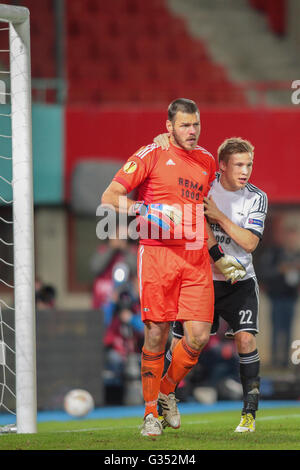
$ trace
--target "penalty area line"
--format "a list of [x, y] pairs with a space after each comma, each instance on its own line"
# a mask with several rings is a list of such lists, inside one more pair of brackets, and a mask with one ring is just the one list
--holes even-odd
[[[82, 432], [101, 431], [113, 431], [117, 429], [117, 425], [116, 427], [110, 426], [106, 426], [104, 427], [100, 427], [86, 428], [70, 430], [64, 430], [50, 431], [53, 433], [58, 433], [56, 432], [63, 433], [68, 433], [77, 432], [75, 433]], [[132, 426], [122, 426], [122, 429], [137, 429], [141, 426], [134, 425], [130, 425]]]
[[[82, 432], [103, 431], [112, 431], [116, 430], [117, 426], [102, 426], [100, 427], [86, 428], [70, 430], [66, 430], [50, 431], [53, 432], [68, 433], [77, 432], [75, 433]], [[200, 420], [198, 421], [191, 421], [184, 423], [187, 425], [202, 424], [206, 424], [210, 422], [206, 420]], [[142, 426], [140, 425], [129, 425], [125, 426], [122, 426], [122, 429], [138, 429]]]
[[277, 415], [265, 416], [261, 417], [257, 416], [256, 419], [258, 421], [274, 420], [279, 419], [297, 418], [300, 418], [300, 414], [292, 414], [288, 415], [281, 415], [275, 416]]
[[[70, 430], [62, 430], [50, 431], [53, 433], [73, 433], [71, 432], [77, 433], [82, 432], [105, 431], [113, 431], [117, 428], [113, 426], [101, 426], [99, 427], [95, 427], [78, 429]], [[292, 414], [288, 415], [280, 415], [276, 416], [276, 415], [257, 417], [256, 420], [259, 421], [264, 421], [280, 419], [296, 418], [300, 418], [300, 414]], [[183, 423], [186, 425], [204, 424], [211, 423], [211, 421], [205, 420], [199, 420], [195, 421], [190, 421]], [[125, 426], [122, 426], [122, 429], [138, 429], [142, 426], [138, 425], [129, 425]]]

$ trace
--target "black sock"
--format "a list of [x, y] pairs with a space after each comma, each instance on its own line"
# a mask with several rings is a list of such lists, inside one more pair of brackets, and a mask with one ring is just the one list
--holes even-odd
[[172, 359], [172, 351], [169, 349], [168, 349], [165, 355], [164, 369], [163, 374], [164, 375], [168, 369]]
[[250, 353], [239, 354], [240, 362], [240, 373], [241, 383], [243, 388], [244, 404], [242, 414], [247, 413], [251, 413], [255, 419], [256, 411], [258, 408], [260, 377], [259, 378], [260, 360], [259, 355], [257, 349], [256, 349]]
[[[162, 376], [164, 376], [168, 369], [172, 359], [172, 351], [169, 349], [168, 349], [165, 355], [164, 366], [164, 368]], [[160, 404], [158, 402], [158, 412], [159, 416], [162, 416], [162, 408]]]

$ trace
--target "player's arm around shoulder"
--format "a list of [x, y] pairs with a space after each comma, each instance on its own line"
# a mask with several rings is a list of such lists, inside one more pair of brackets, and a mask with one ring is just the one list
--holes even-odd
[[210, 223], [218, 223], [229, 236], [242, 248], [248, 253], [252, 253], [256, 248], [259, 242], [259, 237], [246, 228], [241, 227], [237, 225], [233, 222], [220, 210], [218, 208], [215, 202], [211, 196], [204, 198], [204, 212], [207, 218]]

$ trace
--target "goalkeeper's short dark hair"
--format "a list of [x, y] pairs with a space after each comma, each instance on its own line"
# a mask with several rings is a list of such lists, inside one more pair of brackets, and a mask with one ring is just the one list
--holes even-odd
[[249, 153], [252, 157], [254, 154], [254, 146], [247, 140], [243, 139], [239, 137], [234, 137], [227, 139], [222, 143], [218, 149], [218, 158], [219, 162], [223, 161], [228, 164], [229, 157], [234, 154], [239, 153]]
[[170, 103], [170, 104], [168, 108], [168, 120], [172, 122], [179, 111], [190, 114], [199, 113], [200, 115], [198, 107], [195, 102], [189, 99], [183, 98], [179, 98]]

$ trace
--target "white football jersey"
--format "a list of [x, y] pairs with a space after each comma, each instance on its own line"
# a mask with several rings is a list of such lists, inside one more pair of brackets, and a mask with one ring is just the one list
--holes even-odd
[[[220, 182], [220, 175], [218, 172], [209, 192], [217, 206], [232, 222], [241, 227], [249, 230], [260, 238], [262, 238], [268, 205], [267, 195], [251, 183], [247, 183], [244, 188], [237, 191], [226, 191]], [[216, 239], [223, 249], [225, 253], [234, 256], [239, 259], [244, 266], [247, 273], [243, 280], [256, 276], [252, 260], [252, 254], [248, 253], [235, 242], [222, 228], [219, 224], [210, 224]], [[215, 266], [212, 262], [213, 279], [216, 280], [225, 281], [224, 277]]]

